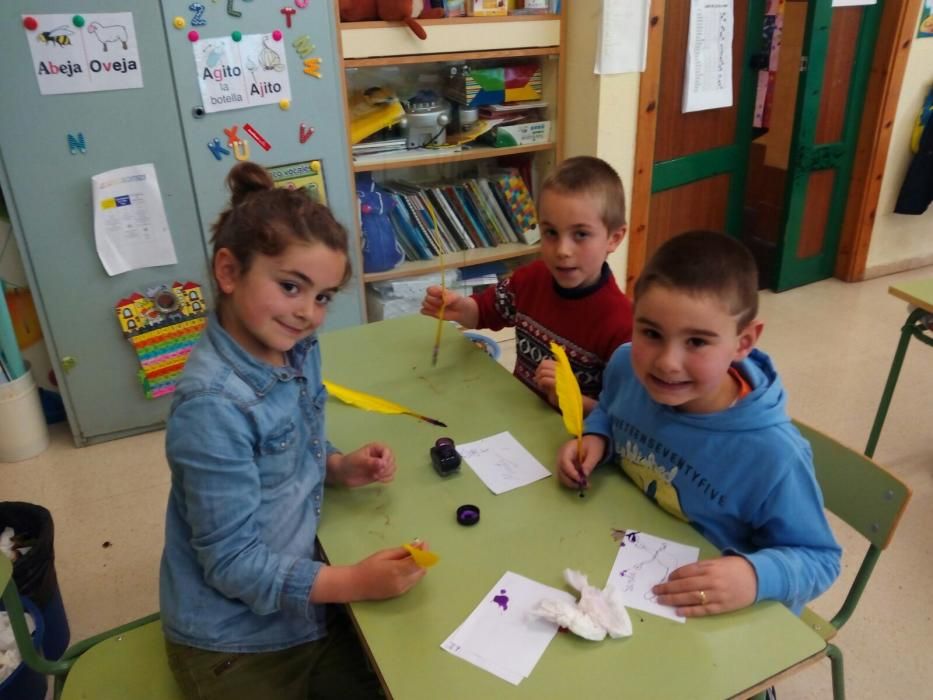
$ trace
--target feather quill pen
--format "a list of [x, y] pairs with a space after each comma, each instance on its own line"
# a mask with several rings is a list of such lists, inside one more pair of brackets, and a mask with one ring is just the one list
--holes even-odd
[[[558, 403], [562, 413], [564, 425], [570, 434], [576, 438], [577, 444], [577, 454], [576, 463], [579, 472], [582, 453], [583, 413], [582, 394], [577, 380], [574, 374], [564, 348], [551, 341], [550, 348], [556, 362], [556, 371], [555, 375]], [[582, 498], [584, 494], [585, 477], [580, 470], [579, 494]]]
[[329, 394], [345, 403], [369, 411], [391, 414], [406, 414], [440, 427], [448, 427], [445, 423], [422, 415], [406, 407], [383, 398], [348, 388], [323, 379], [322, 381]]
[[432, 351], [432, 365], [436, 367], [444, 321], [444, 314], [446, 306], [446, 268], [443, 249], [443, 242], [441, 238], [436, 214], [430, 201], [425, 200], [426, 208], [429, 213], [431, 218], [433, 238], [438, 251], [438, 257], [441, 277], [440, 281], [441, 291], [441, 306], [438, 313], [438, 324], [436, 328], [434, 343]]

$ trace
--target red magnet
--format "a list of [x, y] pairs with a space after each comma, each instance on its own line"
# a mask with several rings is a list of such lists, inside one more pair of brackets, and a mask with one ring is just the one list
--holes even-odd
[[199, 33], [195, 30], [190, 30], [187, 36], [190, 42], [197, 42], [199, 39]]
[[306, 143], [309, 138], [314, 134], [314, 127], [309, 127], [305, 124], [301, 123], [299, 127], [299, 140], [301, 144]]
[[258, 143], [265, 151], [269, 151], [271, 148], [271, 144], [269, 144], [255, 128], [246, 122], [243, 126], [244, 131]]
[[287, 28], [292, 28], [292, 15], [296, 14], [297, 11], [294, 8], [285, 6], [279, 12], [284, 15], [286, 20], [286, 24]]
[[277, 29], [272, 32], [272, 37], [274, 41], [280, 41], [282, 38], [282, 32]]
[[38, 26], [38, 22], [34, 17], [28, 16], [23, 19], [23, 24], [24, 28], [30, 31], [34, 31]]

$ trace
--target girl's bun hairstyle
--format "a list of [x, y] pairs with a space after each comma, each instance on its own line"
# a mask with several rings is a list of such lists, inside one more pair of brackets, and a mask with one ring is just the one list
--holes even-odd
[[319, 243], [344, 255], [347, 261], [344, 277], [344, 283], [350, 278], [351, 272], [348, 251], [348, 237], [346, 231], [326, 206], [317, 202], [302, 188], [291, 189], [277, 187], [266, 168], [245, 160], [234, 166], [226, 176], [226, 185], [231, 194], [230, 205], [219, 215], [212, 227], [213, 256], [224, 247], [232, 252], [243, 272], [247, 272], [256, 254], [275, 256], [282, 253], [288, 245], [295, 243]]
[[233, 207], [240, 205], [253, 193], [272, 189], [274, 185], [272, 178], [266, 169], [254, 163], [247, 161], [233, 167], [226, 177], [226, 184], [231, 193], [231, 203]]

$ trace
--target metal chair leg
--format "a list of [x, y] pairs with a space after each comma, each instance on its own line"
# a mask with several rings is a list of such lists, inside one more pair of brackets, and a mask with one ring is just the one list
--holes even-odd
[[845, 700], [844, 668], [842, 650], [833, 644], [827, 643], [827, 654], [830, 659], [831, 663], [833, 694], [834, 700]]
[[927, 313], [920, 309], [915, 309], [910, 315], [902, 328], [901, 335], [891, 366], [888, 377], [864, 453], [867, 457], [873, 457], [900, 372], [909, 342], [914, 333], [915, 324]]

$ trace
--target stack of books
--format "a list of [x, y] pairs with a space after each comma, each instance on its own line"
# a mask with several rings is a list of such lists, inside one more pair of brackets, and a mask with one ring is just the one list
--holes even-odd
[[408, 260], [426, 260], [441, 254], [513, 243], [534, 244], [540, 239], [532, 199], [526, 183], [516, 169], [507, 169], [487, 177], [468, 178], [450, 182], [419, 184], [396, 180], [380, 185], [396, 203], [389, 216], [398, 241]]

